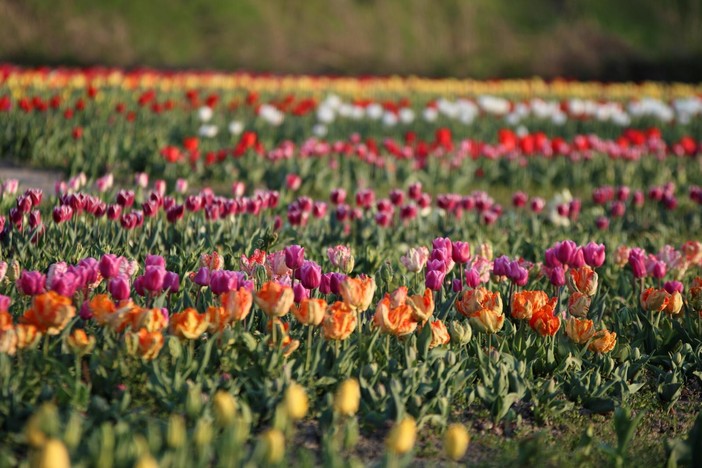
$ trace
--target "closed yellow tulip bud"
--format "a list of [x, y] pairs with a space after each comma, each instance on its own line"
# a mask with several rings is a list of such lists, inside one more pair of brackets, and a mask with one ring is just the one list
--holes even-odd
[[334, 402], [334, 410], [344, 416], [351, 416], [355, 415], [359, 408], [360, 400], [360, 385], [356, 379], [351, 378], [346, 380], [339, 385], [336, 392]]
[[407, 416], [392, 428], [386, 440], [386, 447], [391, 452], [398, 455], [402, 455], [410, 451], [414, 446], [416, 438], [416, 422], [411, 416]]
[[454, 423], [449, 426], [444, 436], [444, 449], [447, 456], [452, 460], [457, 461], [463, 457], [467, 450], [470, 441], [470, 437], [468, 432], [462, 424]]
[[308, 398], [303, 387], [296, 383], [292, 383], [286, 390], [284, 398], [284, 405], [287, 415], [293, 420], [299, 420], [305, 417], [308, 410]]
[[283, 433], [277, 429], [273, 428], [268, 430], [261, 435], [261, 440], [265, 447], [265, 459], [268, 464], [276, 464], [281, 462], [285, 454], [285, 439]]
[[229, 426], [233, 423], [236, 413], [236, 402], [233, 396], [226, 391], [220, 390], [214, 395], [213, 402], [213, 407], [215, 422], [221, 427]]
[[133, 468], [158, 468], [159, 466], [157, 461], [149, 454], [145, 454], [139, 458]]
[[71, 464], [68, 451], [64, 444], [59, 439], [49, 439], [44, 446], [39, 456], [37, 465], [36, 466], [40, 468], [70, 468]]

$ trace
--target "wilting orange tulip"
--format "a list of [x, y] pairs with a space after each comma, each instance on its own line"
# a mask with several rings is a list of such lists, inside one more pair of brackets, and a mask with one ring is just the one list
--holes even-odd
[[616, 343], [617, 334], [606, 330], [602, 330], [595, 333], [593, 339], [590, 343], [588, 349], [593, 352], [602, 353], [608, 353], [615, 347]]
[[422, 295], [414, 295], [407, 297], [406, 302], [412, 309], [413, 316], [415, 321], [423, 323], [427, 321], [433, 314], [435, 306], [433, 291], [428, 288], [427, 287]]
[[567, 276], [567, 285], [571, 292], [579, 292], [591, 296], [595, 295], [598, 285], [598, 274], [593, 269], [588, 266], [581, 266], [583, 267], [570, 269]]
[[273, 340], [273, 333], [269, 341], [269, 347], [274, 348], [279, 343], [282, 348], [284, 356], [288, 356], [297, 349], [298, 349], [300, 344], [299, 340], [292, 339], [289, 334], [290, 324], [277, 319], [273, 319], [268, 322], [268, 328], [270, 331], [274, 327], [276, 327], [276, 341]]
[[196, 309], [192, 308], [188, 308], [181, 312], [173, 314], [170, 319], [170, 329], [172, 334], [182, 339], [197, 339], [204, 333], [208, 326], [207, 315], [198, 313]]
[[503, 307], [501, 297], [499, 292], [492, 292], [482, 287], [474, 289], [469, 289], [464, 292], [461, 298], [456, 303], [456, 308], [458, 312], [467, 317], [470, 318], [476, 314], [482, 309], [489, 309], [501, 316]]
[[670, 300], [670, 295], [665, 289], [648, 288], [642, 292], [640, 297], [642, 308], [648, 312], [661, 312], [666, 309]]
[[443, 322], [439, 320], [435, 320], [429, 324], [431, 326], [432, 338], [430, 345], [430, 349], [440, 345], [446, 344], [450, 342], [450, 336], [448, 331], [446, 327]]
[[594, 322], [591, 320], [575, 318], [576, 317], [570, 317], [565, 325], [565, 331], [567, 336], [574, 342], [578, 344], [584, 344], [595, 334], [594, 326]]
[[340, 294], [344, 302], [350, 306], [355, 310], [359, 312], [363, 312], [369, 308], [372, 302], [376, 287], [373, 277], [364, 276], [353, 278], [347, 276], [339, 285]]
[[19, 324], [15, 326], [15, 330], [17, 337], [17, 347], [20, 349], [25, 349], [32, 348], [37, 345], [42, 335], [42, 334], [34, 325], [28, 324]]
[[281, 317], [287, 314], [294, 302], [294, 294], [292, 288], [272, 281], [268, 281], [254, 294], [254, 300], [257, 306], [263, 310], [270, 318]]
[[591, 297], [583, 293], [575, 291], [571, 294], [568, 300], [568, 311], [571, 316], [583, 318], [587, 317], [590, 308], [591, 302]]
[[95, 336], [88, 336], [84, 329], [74, 329], [72, 333], [67, 337], [66, 341], [69, 348], [76, 354], [81, 356], [90, 353], [94, 349], [96, 342]]
[[124, 336], [127, 344], [127, 348], [130, 354], [137, 354], [142, 358], [146, 360], [152, 360], [158, 355], [164, 343], [164, 338], [161, 331], [150, 332], [144, 328], [143, 328], [136, 332], [129, 332]]
[[68, 323], [75, 315], [75, 308], [72, 304], [70, 299], [51, 291], [35, 296], [32, 301], [32, 308], [26, 311], [21, 319], [22, 323], [32, 324], [36, 326], [38, 330], [49, 335], [54, 335], [59, 334]]
[[93, 315], [94, 320], [101, 325], [105, 325], [111, 322], [113, 318], [113, 314], [116, 312], [116, 307], [114, 303], [107, 294], [98, 294], [93, 297], [88, 304], [89, 308]]
[[669, 300], [664, 312], [669, 315], [674, 316], [680, 313], [682, 309], [683, 304], [682, 295], [678, 291], [674, 291], [670, 296]]
[[222, 295], [221, 298], [221, 304], [227, 312], [230, 322], [236, 322], [244, 320], [250, 313], [253, 301], [253, 297], [250, 291], [245, 288], [241, 287], [237, 290], [233, 290]]
[[135, 322], [132, 329], [146, 328], [149, 332], [164, 330], [168, 325], [168, 321], [162, 310], [157, 308], [153, 308], [149, 309], [140, 309], [138, 316], [135, 317]]
[[345, 340], [354, 330], [357, 323], [357, 315], [350, 305], [344, 302], [338, 301], [328, 306], [322, 325], [325, 338], [329, 340]]
[[539, 310], [549, 302], [549, 297], [545, 292], [540, 290], [532, 291], [525, 290], [520, 292], [515, 292], [512, 297], [511, 313], [511, 317], [520, 320], [530, 320], [534, 312]]
[[11, 356], [16, 353], [17, 345], [17, 341], [18, 341], [16, 332], [14, 328], [10, 328], [5, 330], [0, 330], [0, 353], [6, 354]]
[[380, 328], [383, 332], [397, 336], [403, 336], [411, 333], [417, 328], [417, 322], [414, 320], [412, 308], [406, 304], [400, 304], [395, 307], [392, 306], [393, 302], [390, 295], [386, 294], [377, 306], [373, 321], [376, 326]]
[[327, 303], [321, 299], [312, 299], [306, 298], [301, 301], [299, 305], [293, 306], [292, 313], [301, 324], [311, 326], [319, 326], [324, 318], [327, 307]]
[[530, 327], [542, 336], [554, 336], [560, 327], [560, 318], [554, 314], [553, 308], [543, 307], [533, 314], [529, 322]]
[[206, 314], [208, 322], [208, 329], [210, 333], [214, 333], [223, 331], [229, 323], [229, 315], [224, 307], [211, 306], [207, 308]]
[[0, 331], [8, 330], [13, 328], [13, 319], [11, 314], [7, 311], [0, 311]]

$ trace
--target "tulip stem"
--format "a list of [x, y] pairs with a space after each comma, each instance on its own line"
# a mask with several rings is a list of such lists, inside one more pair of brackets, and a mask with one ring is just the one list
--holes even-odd
[[313, 332], [314, 330], [312, 325], [308, 325], [308, 330], [306, 357], [305, 370], [309, 371], [311, 358], [311, 352], [313, 336]]

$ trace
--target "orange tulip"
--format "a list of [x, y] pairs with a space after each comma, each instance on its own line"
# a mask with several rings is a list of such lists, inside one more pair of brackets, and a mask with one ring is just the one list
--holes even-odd
[[648, 312], [661, 312], [667, 308], [670, 301], [670, 294], [666, 291], [664, 289], [648, 288], [641, 293], [640, 300], [643, 309]]
[[570, 317], [566, 323], [565, 328], [566, 335], [574, 342], [578, 344], [585, 344], [595, 334], [594, 326], [594, 322], [591, 320], [575, 318], [576, 317]]
[[146, 309], [134, 308], [139, 310], [138, 316], [135, 316], [133, 328], [134, 329], [146, 328], [150, 332], [164, 330], [168, 325], [168, 320], [161, 309], [156, 308]]
[[270, 281], [264, 284], [254, 295], [254, 300], [257, 306], [263, 310], [270, 318], [281, 317], [287, 314], [294, 302], [294, 294], [291, 287], [282, 285], [276, 282]]
[[591, 302], [591, 297], [578, 291], [572, 293], [568, 300], [568, 311], [571, 316], [583, 318], [587, 317], [590, 308]]
[[338, 301], [328, 306], [322, 325], [325, 338], [329, 340], [343, 340], [349, 337], [355, 328], [357, 323], [357, 315], [352, 307], [344, 302]]
[[588, 349], [593, 352], [600, 353], [608, 353], [615, 347], [616, 343], [617, 334], [606, 330], [602, 330], [595, 333], [593, 339], [590, 343]]
[[460, 300], [456, 301], [456, 308], [458, 312], [467, 317], [470, 318], [476, 314], [482, 309], [489, 309], [495, 312], [496, 314], [501, 315], [503, 306], [501, 297], [499, 292], [492, 292], [482, 287], [479, 288], [466, 290]]
[[18, 340], [16, 332], [14, 328], [10, 328], [5, 330], [0, 330], [0, 353], [6, 354], [11, 356], [16, 353], [17, 345]]
[[207, 308], [206, 314], [208, 322], [208, 329], [210, 333], [214, 333], [223, 331], [229, 323], [230, 317], [226, 309], [222, 307], [211, 306]]
[[95, 336], [88, 336], [84, 329], [74, 329], [72, 333], [67, 337], [66, 341], [68, 346], [72, 352], [78, 355], [84, 355], [90, 353], [94, 349], [96, 342]]
[[353, 278], [347, 276], [339, 285], [340, 294], [344, 302], [350, 306], [355, 310], [359, 312], [363, 312], [369, 308], [372, 302], [376, 287], [373, 277], [364, 276]]
[[26, 311], [21, 319], [22, 323], [35, 325], [40, 332], [52, 335], [59, 334], [68, 323], [75, 315], [75, 308], [72, 304], [70, 299], [51, 291], [35, 296], [32, 301], [32, 308]]
[[408, 305], [402, 304], [393, 307], [393, 302], [390, 295], [386, 294], [377, 307], [373, 320], [375, 325], [380, 328], [383, 332], [397, 336], [403, 336], [411, 333], [417, 328], [417, 322], [414, 320], [412, 308]]
[[311, 326], [319, 326], [324, 318], [325, 312], [327, 308], [327, 303], [321, 299], [310, 299], [306, 298], [301, 301], [299, 305], [293, 306], [292, 310], [293, 314], [301, 324]]
[[136, 332], [129, 332], [124, 336], [127, 344], [127, 348], [130, 354], [137, 354], [142, 358], [146, 360], [151, 360], [157, 357], [164, 343], [164, 338], [161, 331], [150, 332], [144, 328], [143, 328]]
[[3, 331], [8, 330], [13, 328], [13, 319], [11, 314], [7, 311], [0, 311], [0, 331]]
[[15, 326], [15, 330], [17, 337], [17, 347], [20, 349], [24, 349], [31, 348], [37, 345], [42, 335], [42, 334], [34, 325], [28, 324], [19, 324]]
[[94, 320], [101, 325], [106, 325], [111, 321], [116, 310], [116, 307], [114, 303], [107, 294], [98, 294], [93, 297], [88, 304], [89, 308], [93, 315]]
[[236, 322], [244, 320], [250, 313], [253, 301], [253, 297], [250, 291], [245, 288], [241, 287], [238, 290], [234, 290], [226, 293], [221, 296], [221, 304], [227, 312], [230, 322]]
[[172, 315], [170, 319], [170, 330], [172, 334], [182, 339], [197, 339], [204, 333], [208, 326], [207, 315], [198, 313], [196, 309], [192, 308], [188, 308], [183, 311]]
[[670, 296], [669, 300], [667, 305], [663, 311], [667, 314], [673, 316], [679, 314], [682, 310], [683, 303], [682, 296], [678, 291], [674, 291]]
[[526, 290], [519, 292], [515, 292], [512, 297], [511, 313], [511, 317], [520, 320], [530, 320], [534, 312], [539, 310], [549, 302], [549, 296], [543, 291], [530, 291]]
[[588, 266], [581, 266], [583, 267], [570, 269], [568, 272], [567, 281], [567, 285], [571, 292], [579, 292], [591, 296], [595, 295], [598, 285], [598, 274], [593, 269]]
[[415, 321], [423, 323], [427, 321], [433, 314], [435, 306], [433, 291], [428, 288], [427, 287], [422, 295], [414, 295], [407, 297], [406, 303], [412, 308], [413, 317]]
[[533, 330], [534, 330], [542, 336], [554, 336], [560, 327], [560, 318], [554, 314], [554, 309], [547, 306], [540, 309], [532, 315], [529, 324]]
[[130, 300], [121, 301], [115, 312], [110, 317], [110, 325], [115, 332], [120, 333], [129, 327], [133, 330], [137, 330], [141, 327], [137, 326], [144, 311], [144, 309], [136, 305]]
[[432, 339], [430, 345], [430, 349], [440, 345], [446, 344], [450, 342], [450, 336], [448, 331], [446, 327], [443, 322], [439, 320], [435, 320], [429, 324], [431, 327], [432, 335]]

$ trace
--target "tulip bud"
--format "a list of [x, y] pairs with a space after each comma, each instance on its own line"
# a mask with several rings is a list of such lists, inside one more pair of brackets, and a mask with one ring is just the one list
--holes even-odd
[[386, 440], [386, 448], [391, 452], [398, 455], [402, 455], [410, 451], [414, 446], [416, 438], [416, 422], [411, 416], [407, 416], [403, 419], [392, 428]]
[[452, 460], [457, 461], [464, 456], [468, 448], [470, 441], [470, 437], [468, 432], [462, 424], [455, 423], [450, 425], [449, 426], [444, 436], [444, 449], [447, 456]]
[[469, 323], [462, 323], [456, 320], [449, 323], [449, 332], [452, 340], [460, 345], [465, 345], [471, 340], [472, 336], [472, 329]]
[[174, 448], [182, 447], [185, 443], [186, 439], [186, 431], [185, 422], [182, 416], [173, 413], [169, 418], [167, 430], [167, 443], [169, 447]]
[[360, 385], [356, 379], [350, 378], [341, 383], [337, 389], [334, 400], [334, 410], [341, 415], [349, 417], [355, 415], [359, 408], [361, 395], [360, 392]]
[[221, 427], [226, 427], [231, 425], [234, 421], [236, 414], [236, 402], [233, 396], [229, 393], [220, 389], [213, 397], [213, 410], [216, 424]]
[[65, 445], [59, 439], [49, 439], [44, 445], [40, 453], [36, 466], [39, 468], [70, 468], [71, 465], [69, 453]]
[[266, 431], [260, 436], [261, 443], [265, 450], [265, 462], [272, 465], [280, 463], [283, 459], [285, 454], [285, 439], [283, 433], [279, 430], [274, 428]]
[[285, 262], [287, 267], [293, 270], [297, 270], [302, 266], [304, 259], [304, 248], [298, 245], [292, 245], [284, 248], [285, 255]]
[[303, 419], [308, 410], [308, 398], [303, 387], [296, 383], [292, 383], [286, 390], [284, 398], [284, 406], [287, 414], [293, 421]]

